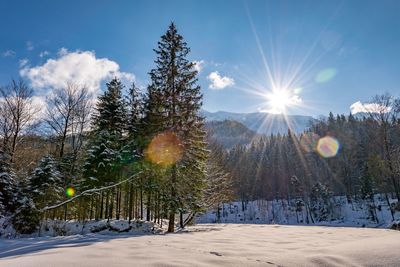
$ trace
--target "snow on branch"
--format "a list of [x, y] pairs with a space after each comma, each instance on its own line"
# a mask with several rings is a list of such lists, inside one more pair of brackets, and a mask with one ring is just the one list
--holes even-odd
[[99, 188], [95, 188], [86, 190], [81, 193], [80, 194], [73, 197], [60, 203], [51, 206], [47, 206], [40, 210], [40, 212], [44, 212], [50, 210], [60, 207], [68, 203], [73, 201], [78, 198], [87, 195], [91, 195], [94, 193], [100, 192], [106, 190], [116, 187], [124, 183], [129, 182], [135, 178], [137, 178], [138, 175], [142, 173], [143, 172], [139, 172], [135, 174], [126, 179], [119, 182], [115, 184]]

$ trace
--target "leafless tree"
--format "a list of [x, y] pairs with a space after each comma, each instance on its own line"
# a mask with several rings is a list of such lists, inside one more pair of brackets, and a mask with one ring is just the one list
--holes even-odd
[[86, 87], [77, 85], [70, 82], [66, 87], [54, 90], [47, 99], [47, 106], [44, 120], [49, 127], [52, 134], [59, 140], [58, 143], [59, 149], [58, 154], [60, 158], [64, 157], [67, 141], [70, 141], [70, 146], [72, 154], [76, 156], [82, 145], [83, 139], [83, 135], [88, 126], [91, 108], [91, 96]]
[[39, 111], [39, 107], [35, 107], [33, 103], [33, 91], [22, 80], [18, 81], [12, 80], [10, 84], [0, 88], [0, 94], [1, 98], [0, 103], [0, 123], [1, 133], [3, 140], [4, 151], [7, 151], [10, 155], [11, 162], [13, 162], [15, 157], [15, 153], [18, 145], [21, 141], [21, 135], [34, 125], [35, 118], [35, 114]]
[[390, 174], [390, 180], [393, 186], [397, 199], [400, 199], [399, 176], [398, 172], [396, 170], [396, 163], [394, 159], [395, 148], [392, 141], [392, 131], [395, 127], [396, 123], [398, 123], [400, 112], [400, 99], [397, 98], [387, 93], [380, 95], [376, 95], [368, 105], [366, 105], [367, 112], [372, 119], [378, 122], [380, 130], [380, 134], [382, 146], [382, 156], [385, 161]]

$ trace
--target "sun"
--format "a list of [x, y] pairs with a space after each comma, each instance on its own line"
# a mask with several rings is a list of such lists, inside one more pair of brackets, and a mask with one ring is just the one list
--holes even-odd
[[266, 94], [265, 96], [267, 100], [268, 110], [268, 112], [276, 114], [279, 114], [286, 113], [288, 107], [291, 107], [297, 105], [301, 100], [295, 92], [296, 90], [292, 91], [284, 88], [277, 88]]

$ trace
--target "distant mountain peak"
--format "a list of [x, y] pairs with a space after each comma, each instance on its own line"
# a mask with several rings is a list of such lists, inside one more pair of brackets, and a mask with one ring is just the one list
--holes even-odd
[[310, 124], [315, 120], [312, 116], [295, 115], [291, 115], [275, 114], [262, 112], [242, 113], [237, 113], [224, 111], [210, 112], [202, 109], [201, 113], [205, 118], [207, 122], [213, 121], [217, 121], [232, 120], [237, 121], [241, 123], [251, 130], [255, 131], [256, 133], [269, 135], [272, 134], [284, 134], [288, 132], [289, 128], [296, 133], [301, 133], [312, 125]]

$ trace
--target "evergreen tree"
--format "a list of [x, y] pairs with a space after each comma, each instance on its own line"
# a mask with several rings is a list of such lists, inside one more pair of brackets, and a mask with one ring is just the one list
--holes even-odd
[[[130, 160], [130, 156], [129, 150], [126, 146], [126, 132], [127, 126], [126, 103], [123, 98], [122, 92], [123, 86], [120, 80], [114, 78], [108, 83], [105, 92], [98, 99], [92, 119], [92, 127], [87, 146], [87, 153], [83, 168], [83, 174], [84, 178], [81, 185], [81, 189], [87, 189], [95, 187], [99, 187], [112, 184], [120, 180], [123, 165]], [[106, 192], [106, 197], [104, 197], [105, 192], [101, 192], [100, 203], [100, 208], [98, 208], [98, 200], [96, 204], [97, 209], [101, 210], [99, 216], [110, 218], [113, 212], [114, 196], [120, 201], [119, 194], [115, 194], [115, 189], [113, 189], [110, 196], [110, 192]]]
[[[62, 197], [64, 190], [63, 183], [63, 179], [60, 173], [57, 168], [56, 162], [54, 160], [51, 156], [44, 156], [40, 161], [37, 167], [28, 178], [28, 182], [27, 187], [24, 191], [28, 192], [30, 197], [33, 201], [35, 205], [38, 209], [44, 208], [46, 206], [62, 199]], [[29, 202], [31, 200], [20, 200], [22, 205], [30, 205]]]
[[10, 158], [8, 154], [0, 150], [0, 214], [5, 215], [14, 212], [15, 208], [15, 194], [16, 188], [15, 183], [15, 175], [10, 165]]
[[126, 104], [123, 99], [122, 92], [123, 87], [120, 81], [115, 77], [111, 82], [107, 83], [107, 88], [103, 95], [99, 97], [92, 120], [92, 130], [90, 134], [86, 160], [84, 164], [84, 176], [91, 181], [97, 181], [97, 185], [104, 185], [113, 182], [117, 180], [118, 172], [122, 159], [125, 145], [124, 134], [126, 127]]
[[127, 127], [128, 133], [130, 137], [130, 141], [131, 140], [137, 137], [136, 136], [140, 131], [140, 125], [143, 114], [143, 103], [139, 93], [139, 89], [136, 86], [134, 82], [129, 90], [127, 100], [128, 115], [127, 122]]
[[168, 203], [169, 221], [168, 232], [174, 231], [175, 214], [179, 211], [195, 210], [200, 209], [200, 202], [205, 184], [204, 176], [205, 172], [205, 163], [207, 158], [203, 118], [198, 115], [202, 104], [202, 96], [200, 92], [200, 87], [196, 85], [196, 78], [197, 72], [194, 68], [194, 64], [187, 59], [190, 50], [172, 22], [168, 30], [161, 38], [155, 51], [157, 55], [155, 62], [156, 66], [150, 73], [151, 81], [147, 97], [149, 101], [147, 109], [149, 113], [146, 115], [148, 126], [153, 128], [153, 136], [162, 132], [170, 131], [180, 141], [179, 145], [183, 152], [182, 156], [178, 162], [174, 162], [170, 167], [166, 183], [167, 187], [165, 197]]
[[312, 187], [310, 198], [311, 198], [311, 210], [313, 214], [315, 219], [320, 222], [321, 221], [327, 221], [332, 213], [330, 199], [332, 194], [328, 187], [325, 184], [318, 182]]
[[33, 200], [32, 191], [29, 180], [25, 179], [18, 183], [18, 188], [16, 205], [17, 207], [12, 219], [13, 225], [16, 230], [22, 234], [30, 234], [38, 229], [40, 217], [40, 213], [37, 208]]

